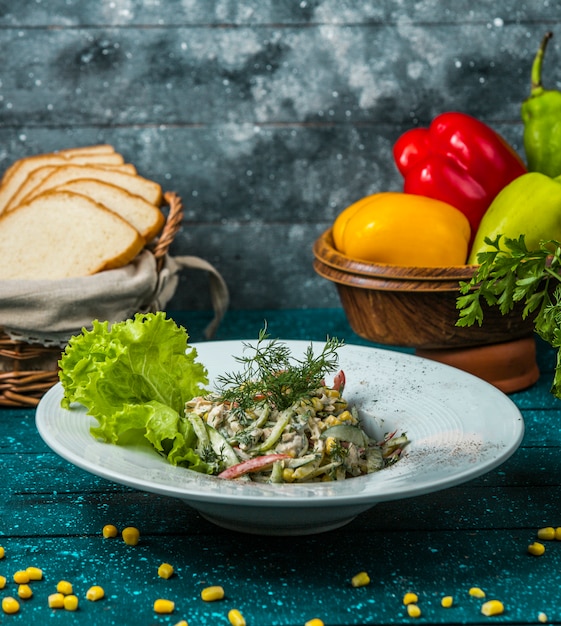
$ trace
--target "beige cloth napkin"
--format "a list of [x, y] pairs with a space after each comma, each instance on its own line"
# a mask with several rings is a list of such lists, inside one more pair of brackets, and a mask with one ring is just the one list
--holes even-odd
[[196, 269], [208, 272], [210, 281], [209, 285], [214, 317], [205, 330], [205, 337], [212, 338], [229, 305], [229, 292], [223, 277], [211, 264], [201, 258], [190, 256], [166, 257], [162, 269], [158, 273], [154, 255], [145, 249], [133, 262], [121, 268], [102, 272], [91, 276], [48, 281], [42, 280], [0, 280], [0, 325], [12, 339], [49, 346], [64, 346], [71, 336], [77, 334], [84, 328], [90, 328], [94, 319], [112, 323], [130, 318], [137, 312], [152, 312], [163, 310], [176, 290], [179, 271], [184, 268]]

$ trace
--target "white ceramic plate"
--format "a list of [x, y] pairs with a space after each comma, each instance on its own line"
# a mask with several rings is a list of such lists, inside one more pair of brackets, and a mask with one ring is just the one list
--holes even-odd
[[[345, 398], [359, 408], [365, 429], [374, 437], [392, 431], [406, 432], [411, 442], [400, 462], [375, 474], [329, 483], [275, 485], [228, 481], [172, 466], [150, 449], [120, 447], [96, 441], [89, 432], [90, 425], [96, 423], [79, 404], [67, 411], [61, 408], [62, 389], [59, 383], [45, 395], [37, 408], [36, 421], [40, 435], [51, 449], [75, 465], [101, 477], [142, 490], [179, 498], [198, 510], [202, 516], [218, 525], [244, 532], [264, 534], [303, 534], [327, 531], [343, 525], [379, 502], [412, 497], [457, 485], [487, 472], [505, 461], [519, 446], [524, 432], [523, 419], [515, 404], [504, 394], [484, 381], [457, 369], [412, 355], [369, 347], [346, 345], [339, 350], [339, 363], [346, 375]], [[243, 355], [244, 349], [241, 340], [195, 344], [201, 361], [207, 366], [211, 383], [219, 373], [230, 372], [239, 367], [234, 357]], [[303, 341], [285, 341], [295, 356], [302, 356], [311, 343]], [[312, 343], [315, 354], [323, 348], [323, 343]]]

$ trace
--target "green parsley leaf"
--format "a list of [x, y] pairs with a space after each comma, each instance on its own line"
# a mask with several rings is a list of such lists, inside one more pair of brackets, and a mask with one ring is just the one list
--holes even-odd
[[460, 313], [456, 325], [462, 327], [483, 323], [484, 315], [482, 300], [489, 306], [498, 306], [503, 315], [511, 311], [517, 302], [523, 303], [522, 318], [532, 316], [536, 333], [553, 347], [559, 349], [559, 354], [552, 387], [552, 393], [561, 399], [561, 243], [554, 240], [541, 241], [539, 249], [528, 251], [523, 234], [517, 239], [510, 239], [499, 235], [494, 241], [488, 238], [484, 241], [494, 249], [481, 253], [478, 257], [479, 266], [471, 280], [460, 283], [460, 295], [456, 303]]

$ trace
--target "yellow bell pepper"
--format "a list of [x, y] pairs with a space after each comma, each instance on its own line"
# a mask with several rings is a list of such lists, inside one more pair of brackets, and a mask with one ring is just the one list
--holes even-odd
[[351, 258], [378, 263], [405, 266], [432, 267], [463, 265], [466, 261], [471, 232], [469, 221], [458, 209], [444, 202], [428, 197], [400, 192], [381, 192], [363, 198], [345, 209], [335, 220], [332, 231], [335, 247], [342, 253]]

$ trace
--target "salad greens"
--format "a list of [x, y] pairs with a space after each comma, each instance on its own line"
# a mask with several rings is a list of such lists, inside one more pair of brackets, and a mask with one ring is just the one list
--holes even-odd
[[522, 318], [533, 316], [534, 329], [537, 334], [559, 352], [551, 391], [556, 397], [561, 398], [561, 243], [554, 240], [542, 241], [538, 249], [529, 251], [523, 234], [517, 239], [512, 239], [499, 235], [494, 239], [486, 238], [485, 243], [493, 248], [478, 255], [479, 267], [469, 282], [460, 282], [460, 297], [456, 300], [459, 313], [458, 326], [470, 326], [476, 323], [482, 324], [484, 315], [482, 305], [483, 300], [490, 306], [498, 306], [501, 313], [505, 314], [513, 309], [516, 302], [524, 303]]
[[90, 430], [94, 436], [108, 443], [127, 445], [140, 445], [150, 443], [174, 465], [182, 464], [199, 471], [206, 472], [211, 470], [194, 451], [196, 436], [189, 422], [183, 418], [185, 403], [195, 396], [205, 392], [208, 381], [206, 368], [196, 360], [197, 354], [194, 348], [189, 349], [187, 331], [160, 312], [155, 314], [138, 314], [132, 319], [110, 325], [106, 322], [93, 321], [93, 328], [71, 338], [60, 360], [60, 378], [64, 391], [62, 406], [68, 409], [73, 402], [81, 403], [99, 423]]
[[137, 314], [134, 319], [112, 324], [95, 321], [91, 330], [83, 329], [82, 334], [72, 337], [60, 360], [60, 378], [64, 392], [61, 405], [68, 410], [74, 402], [82, 404], [98, 423], [90, 429], [93, 436], [107, 443], [132, 446], [150, 445], [172, 464], [224, 478], [251, 479], [277, 483], [316, 480], [339, 480], [377, 471], [396, 461], [408, 442], [405, 435], [388, 434], [381, 442], [371, 440], [363, 430], [356, 409], [348, 406], [342, 395], [345, 379], [343, 371], [335, 374], [332, 388], [325, 385], [324, 376], [337, 368], [337, 350], [344, 343], [336, 339], [328, 339], [321, 353], [315, 356], [311, 345], [301, 360], [291, 357], [289, 346], [268, 338], [265, 325], [255, 346], [244, 345], [254, 353], [237, 358], [243, 370], [219, 377], [220, 390], [208, 392], [208, 371], [197, 359], [196, 349], [188, 346], [188, 333], [160, 312], [155, 314]]

